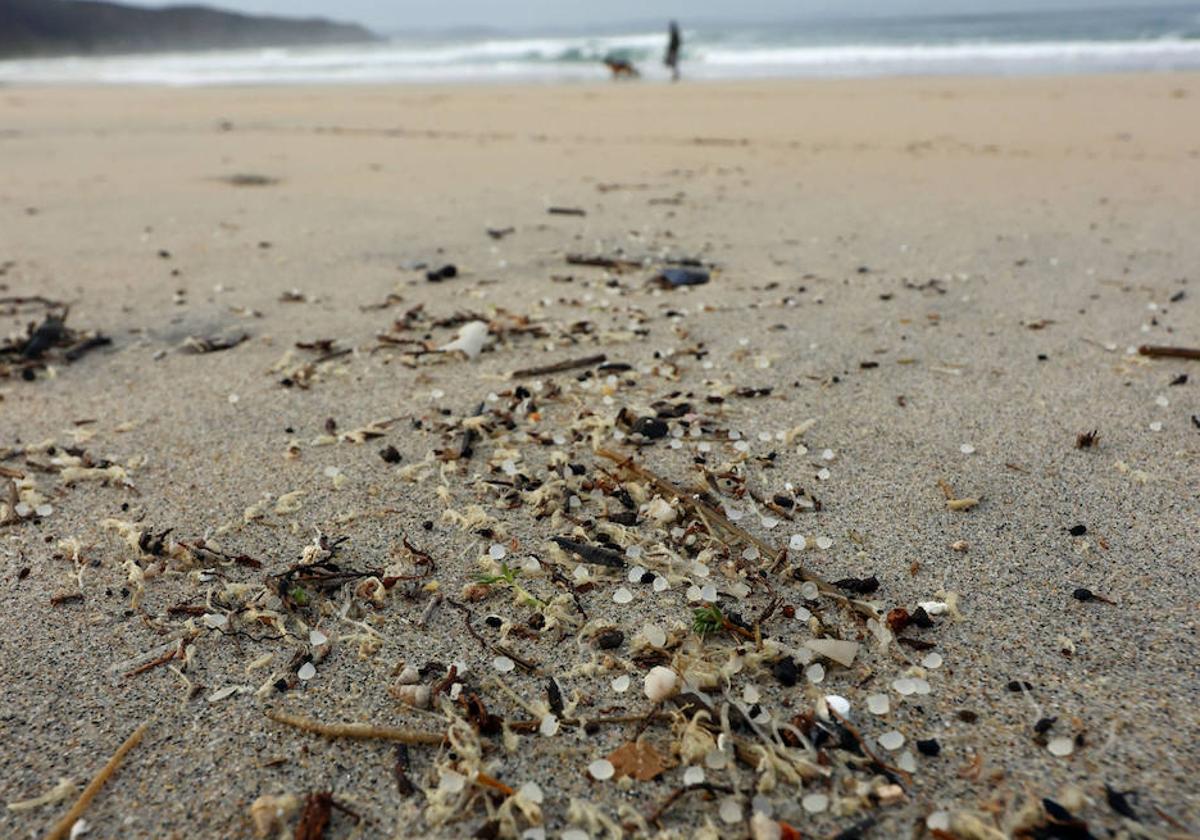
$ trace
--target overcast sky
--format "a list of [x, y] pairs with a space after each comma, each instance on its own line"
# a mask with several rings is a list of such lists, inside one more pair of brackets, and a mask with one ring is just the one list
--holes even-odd
[[[297, 16], [322, 16], [363, 23], [383, 30], [468, 25], [484, 25], [515, 29], [644, 21], [662, 18], [734, 20], [795, 20], [810, 16], [905, 15], [939, 13], [966, 13], [1058, 8], [1094, 8], [1104, 6], [1149, 7], [1167, 5], [1171, 0], [443, 0], [434, 3], [427, 0], [189, 0], [241, 11]], [[160, 0], [124, 0], [150, 6], [168, 5]]]

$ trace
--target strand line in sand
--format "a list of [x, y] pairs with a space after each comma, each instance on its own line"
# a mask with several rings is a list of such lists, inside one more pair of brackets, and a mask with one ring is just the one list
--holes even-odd
[[147, 721], [139, 726], [120, 746], [104, 766], [92, 779], [71, 808], [50, 831], [44, 840], [61, 840], [69, 835], [71, 829], [107, 781], [116, 771], [126, 755], [139, 744], [151, 723]]

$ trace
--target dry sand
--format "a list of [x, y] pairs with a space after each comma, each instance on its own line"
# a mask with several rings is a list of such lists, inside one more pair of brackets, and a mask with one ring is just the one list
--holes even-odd
[[[685, 671], [706, 655], [725, 664], [736, 640], [694, 639], [688, 585], [705, 585], [686, 550], [646, 521], [632, 530], [668, 593], [593, 565], [587, 628], [546, 570], [556, 564], [569, 579], [577, 558], [550, 550], [548, 537], [571, 535], [564, 513], [540, 520], [475, 479], [544, 480], [555, 452], [586, 468], [573, 487], [585, 503], [567, 511], [590, 538], [606, 507], [621, 508], [578, 484], [600, 474], [590, 440], [570, 431], [590, 414], [608, 444], [683, 486], [693, 486], [695, 456], [736, 468], [755, 490], [784, 493], [785, 481], [818, 495], [823, 509], [765, 528], [745, 498], [725, 500], [770, 545], [785, 545], [792, 533], [830, 537], [829, 548], [795, 553], [770, 581], [784, 603], [819, 614], [827, 634], [864, 642], [853, 667], [829, 669], [820, 685], [783, 688], [743, 639], [744, 663], [719, 703], [757, 686], [772, 721], [810, 711], [825, 693], [847, 697], [851, 720], [894, 764], [918, 739], [937, 738], [940, 757], [919, 755], [901, 800], [875, 805], [884, 777], [824, 748], [830, 779], [763, 789], [776, 817], [821, 838], [874, 818], [862, 836], [899, 837], [919, 833], [929, 812], [973, 812], [1004, 834], [1042, 821], [1041, 796], [1087, 819], [1097, 837], [1200, 831], [1200, 685], [1197, 682], [1200, 361], [1145, 359], [1127, 349], [1142, 343], [1200, 345], [1200, 77], [1168, 76], [556, 88], [0, 89], [0, 296], [39, 295], [71, 303], [69, 326], [103, 331], [112, 344], [33, 380], [0, 379], [0, 467], [29, 477], [54, 510], [0, 528], [0, 803], [34, 798], [70, 776], [80, 788], [144, 719], [147, 735], [84, 814], [94, 837], [244, 837], [259, 795], [324, 791], [367, 819], [359, 836], [466, 836], [484, 825], [489, 806], [480, 786], [455, 794], [450, 758], [431, 746], [411, 748], [411, 780], [458, 811], [462, 821], [431, 824], [427, 799], [398, 793], [393, 746], [321, 739], [265, 719], [267, 706], [335, 722], [365, 721], [445, 731], [446, 717], [400, 706], [387, 689], [402, 664], [463, 663], [465, 690], [511, 721], [531, 716], [495, 685], [494, 650], [507, 631], [507, 647], [538, 667], [503, 679], [539, 715], [556, 675], [578, 717], [649, 712], [632, 636], [647, 620], [677, 631], [658, 659]], [[517, 561], [544, 563], [516, 579], [542, 600], [559, 598], [561, 626], [526, 632], [484, 623], [485, 615], [524, 625], [532, 612], [504, 590], [471, 607], [480, 642], [448, 602], [416, 626], [433, 595], [401, 581], [376, 609], [351, 584], [285, 618], [286, 637], [249, 617], [246, 600], [287, 613], [262, 583], [296, 563], [317, 529], [346, 540], [333, 561], [357, 570], [422, 571], [400, 545], [405, 536], [437, 560], [433, 576], [446, 598], [460, 599], [495, 540], [465, 532], [442, 515], [477, 503], [506, 524]], [[635, 735], [637, 726], [488, 739], [480, 768], [514, 788], [535, 781], [542, 791], [547, 836], [586, 826], [574, 798], [636, 830], [643, 817], [684, 782], [673, 765], [655, 782], [591, 780], [586, 767]], [[900, 634], [935, 642], [941, 668], [913, 671], [925, 654], [895, 643], [882, 652], [863, 624], [829, 597], [806, 603], [788, 570], [797, 564], [829, 580], [878, 576], [881, 611], [958, 594], [961, 617]], [[432, 324], [461, 311], [482, 314], [503, 334], [479, 359], [405, 354], [375, 338], [420, 304], [428, 318], [395, 335], [440, 344], [456, 329]], [[655, 268], [620, 273], [565, 264], [566, 253], [695, 258], [719, 265], [710, 284], [672, 292], [645, 283]], [[693, 414], [669, 423], [705, 427], [677, 448], [611, 439], [619, 409], [687, 395]], [[202, 538], [264, 566], [213, 560], [188, 568], [135, 550], [100, 522], [118, 518], [193, 545]], [[538, 416], [506, 375], [522, 367], [604, 352], [633, 370], [587, 377], [587, 370], [539, 377]], [[483, 401], [490, 428], [472, 456], [415, 484], [402, 470], [460, 438], [460, 420]], [[332, 339], [352, 353], [323, 364], [310, 388], [285, 387], [272, 365], [297, 342]], [[127, 468], [133, 486], [67, 485], [53, 462], [70, 445]], [[687, 835], [708, 821], [723, 837], [749, 833], [749, 820], [725, 824], [717, 805], [691, 793], [665, 815], [664, 829]], [[771, 599], [754, 575], [740, 604], [736, 574], [719, 555], [710, 566], [724, 606], [751, 621]], [[70, 806], [59, 803], [0, 813], [0, 835], [40, 837]], [[766, 645], [799, 649], [813, 629], [780, 606], [760, 629]], [[193, 654], [123, 678], [109, 670], [186, 633]], [[749, 815], [750, 798], [766, 778], [756, 768], [708, 769]], [[378, 439], [318, 446], [328, 417], [340, 432], [399, 417]], [[317, 623], [333, 643], [314, 678], [295, 680]], [[184, 353], [186, 337], [250, 334], [225, 352]], [[1134, 792], [1139, 825], [1106, 804], [1104, 786]], [[590, 631], [606, 624], [625, 630], [626, 642], [597, 657]], [[5, 333], [42, 318], [39, 305], [5, 306]], [[970, 512], [949, 512], [939, 482], [982, 501]], [[428, 283], [416, 263], [455, 263], [459, 275]], [[132, 610], [126, 570], [149, 570], [139, 608]], [[677, 732], [651, 724], [645, 734], [666, 758]], [[234, 187], [222, 178], [241, 173], [278, 179], [277, 184]], [[900, 697], [892, 683], [924, 678], [930, 693]], [[808, 815], [801, 797], [823, 791], [830, 811]], [[892, 712], [871, 715], [867, 694], [890, 694]], [[908, 740], [889, 753], [873, 739], [896, 729]], [[335, 812], [329, 836], [350, 836], [354, 820]], [[814, 417], [803, 438], [786, 443], [773, 436]], [[280, 495], [303, 490], [296, 512], [275, 512]], [[1056, 758], [1046, 739], [1074, 738], [1073, 754]], [[762, 742], [744, 726], [731, 733], [747, 750]], [[586, 217], [548, 215], [551, 204], [586, 209]], [[1098, 445], [1077, 449], [1076, 434], [1098, 429]], [[770, 396], [738, 397], [732, 388], [772, 388]], [[953, 816], [953, 836], [971, 836], [966, 817]], [[377, 452], [391, 444], [403, 460], [389, 465]], [[51, 605], [51, 596], [81, 592], [83, 600]], [[634, 595], [627, 607], [612, 596], [623, 583]], [[633, 685], [622, 695], [609, 685], [620, 673]], [[1072, 597], [1079, 586], [1116, 603]]]

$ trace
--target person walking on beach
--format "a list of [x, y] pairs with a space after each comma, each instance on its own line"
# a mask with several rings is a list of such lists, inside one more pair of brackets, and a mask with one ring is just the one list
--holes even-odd
[[679, 59], [679, 52], [681, 47], [682, 41], [678, 26], [675, 21], [671, 21], [669, 25], [669, 39], [667, 49], [664, 58], [664, 64], [671, 69], [672, 77], [672, 81], [678, 81], [680, 78], [680, 73], [678, 65]]

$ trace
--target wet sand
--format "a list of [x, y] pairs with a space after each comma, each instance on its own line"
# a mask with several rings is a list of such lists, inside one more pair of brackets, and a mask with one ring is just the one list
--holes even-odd
[[[68, 325], [113, 338], [69, 365], [56, 356], [0, 381], [0, 465], [31, 502], [1, 528], [0, 802], [30, 800], [70, 776], [76, 790], [60, 802], [0, 814], [2, 835], [41, 837], [119, 745], [144, 720], [151, 728], [84, 814], [94, 837], [253, 837], [250, 806], [260, 796], [324, 791], [365, 819], [358, 836], [469, 836], [500, 806], [475, 771], [523, 789], [518, 799], [554, 838], [573, 828], [607, 836], [576, 799], [634, 835], [698, 764], [719, 793], [688, 792], [660, 818], [664, 831], [748, 835], [752, 802], [811, 837], [861, 826], [863, 837], [915, 836], [931, 818], [953, 836], [1004, 836], [1046, 821], [1045, 796], [1108, 837], [1200, 832], [1200, 689], [1194, 672], [1200, 511], [1200, 361], [1139, 357], [1138, 344], [1199, 346], [1200, 77], [1169, 75], [1012, 80], [939, 79], [553, 88], [0, 89], [0, 298], [40, 297], [69, 304]], [[775, 745], [810, 777], [801, 786], [728, 755], [679, 757], [681, 730], [650, 720], [644, 734], [669, 766], [655, 781], [596, 781], [587, 768], [636, 735], [642, 724], [606, 724], [587, 734], [567, 721], [650, 713], [642, 678], [656, 662], [695, 682], [707, 667], [726, 671], [705, 693], [732, 718], [723, 741], [751, 752], [788, 720], [821, 750]], [[405, 664], [420, 670], [417, 684], [480, 700], [507, 722], [545, 718], [551, 676], [566, 700], [558, 733], [470, 736], [454, 750], [409, 746], [412, 796], [398, 792], [392, 743], [317, 738], [265, 718], [263, 709], [445, 733], [451, 713], [411, 709], [395, 698]], [[652, 489], [593, 452], [598, 442], [689, 492], [709, 469], [709, 500], [766, 547], [806, 543], [777, 564], [675, 500], [662, 525]], [[860, 613], [827, 594], [808, 601], [794, 570], [831, 581], [878, 579], [864, 599], [876, 614], [957, 598], [959, 615], [941, 614], [883, 648]], [[789, 688], [775, 666], [820, 634], [862, 644], [849, 668], [815, 656]], [[826, 694], [849, 701], [849, 719], [889, 771], [827, 743], [845, 733], [820, 719]], [[549, 542], [556, 535], [596, 545], [603, 533], [628, 568], [586, 565]], [[696, 586], [749, 630], [693, 633]], [[476, 359], [435, 352], [475, 318], [488, 323], [490, 346]], [[295, 589], [295, 564], [317, 560], [365, 577]], [[706, 285], [664, 290], [649, 281], [679, 259], [711, 272]], [[615, 367], [511, 378], [514, 370], [601, 354]], [[45, 318], [44, 304], [3, 302], [4, 335]], [[497, 545], [534, 603], [502, 583], [472, 590], [479, 576], [500, 574]], [[637, 441], [622, 421], [659, 414], [668, 436]], [[614, 526], [622, 485], [641, 506], [636, 527]], [[568, 253], [638, 261], [621, 271], [567, 263]], [[247, 337], [219, 352], [187, 353], [186, 341]], [[1118, 815], [1104, 786], [1127, 792], [1140, 824]], [[106, 484], [63, 471], [78, 466], [126, 471]], [[350, 837], [355, 819], [335, 811], [327, 837]], [[135, 672], [183, 640], [185, 656]], [[623, 630], [618, 646], [600, 650], [597, 632]], [[450, 263], [457, 276], [430, 283], [425, 272]], [[870, 694], [890, 697], [886, 716], [868, 711]], [[646, 623], [668, 639], [638, 648]], [[978, 499], [972, 510], [948, 510], [947, 497]], [[523, 832], [538, 821], [519, 816], [498, 826]], [[896, 751], [878, 744], [891, 731], [906, 738]], [[350, 432], [387, 420], [362, 443]]]

